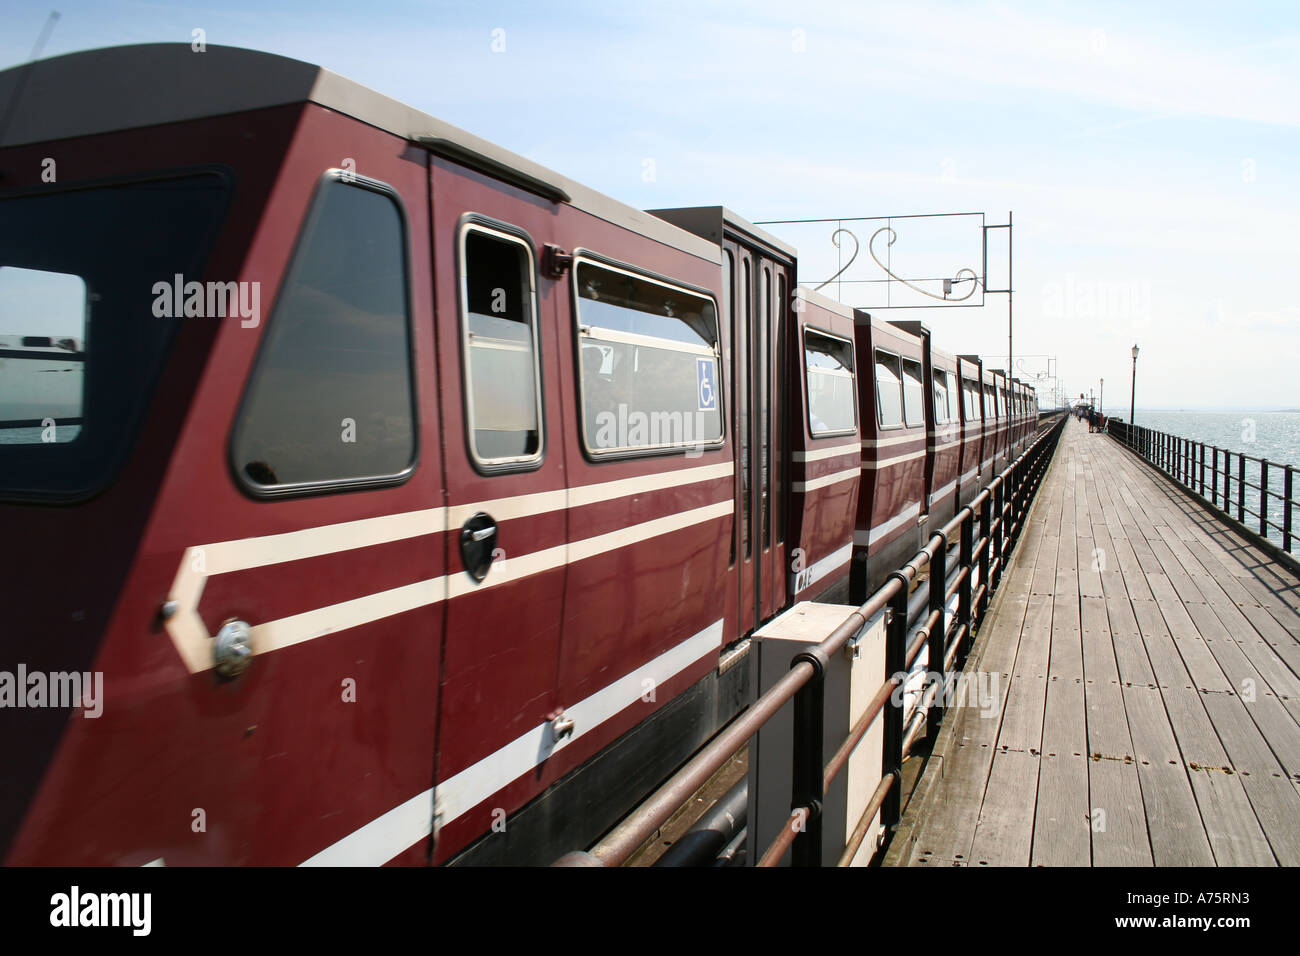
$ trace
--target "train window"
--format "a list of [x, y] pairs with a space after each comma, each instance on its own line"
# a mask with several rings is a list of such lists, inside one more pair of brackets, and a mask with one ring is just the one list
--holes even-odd
[[985, 398], [985, 417], [988, 419], [995, 419], [998, 415], [994, 386], [986, 383], [983, 387]]
[[924, 394], [922, 366], [919, 361], [903, 359], [903, 382], [904, 404], [906, 422], [909, 427], [921, 426], [925, 424], [923, 398]]
[[[136, 446], [135, 437], [150, 408], [157, 381], [178, 328], [184, 324], [241, 321], [240, 296], [227, 297], [235, 282], [198, 282], [230, 196], [230, 180], [219, 171], [191, 171], [89, 186], [48, 184], [28, 193], [11, 190], [0, 202], [0, 496], [7, 500], [80, 500], [106, 487]], [[244, 283], [246, 317], [256, 314], [253, 283]]]
[[980, 420], [981, 414], [979, 399], [979, 391], [975, 383], [968, 379], [963, 379], [963, 393], [965, 405], [966, 421], [971, 422]]
[[247, 487], [260, 494], [281, 494], [329, 487], [393, 483], [413, 468], [416, 449], [414, 420], [404, 216], [390, 188], [359, 177], [328, 176], [321, 182], [286, 276], [249, 385], [231, 446], [235, 470]]
[[879, 425], [883, 428], [899, 427], [903, 425], [902, 382], [901, 360], [898, 356], [878, 350], [875, 352], [876, 384], [876, 393]]
[[933, 370], [932, 374], [933, 380], [935, 413], [936, 424], [944, 424], [952, 419], [949, 404], [949, 389], [947, 372], [943, 370]]
[[635, 451], [669, 450], [721, 445], [723, 435], [716, 312], [712, 300], [661, 281], [579, 259], [574, 268], [579, 342], [583, 432], [587, 451], [593, 455]]
[[848, 341], [821, 333], [811, 329], [805, 329], [805, 359], [810, 433], [815, 437], [851, 432], [856, 428], [854, 401], [853, 346]]
[[471, 453], [477, 463], [490, 468], [534, 463], [541, 460], [543, 445], [534, 260], [531, 248], [521, 237], [476, 225], [466, 225], [461, 237], [461, 287], [467, 399], [466, 413]]
[[0, 265], [0, 329], [9, 334], [0, 334], [0, 442], [8, 444], [64, 443], [74, 441], [82, 428], [86, 319], [88, 300], [86, 282], [80, 275]]

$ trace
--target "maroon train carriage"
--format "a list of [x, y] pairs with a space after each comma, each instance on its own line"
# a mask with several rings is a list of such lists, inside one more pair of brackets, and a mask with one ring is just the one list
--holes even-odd
[[[608, 826], [744, 703], [746, 667], [720, 669], [721, 648], [753, 626], [740, 620], [732, 543], [737, 481], [717, 246], [315, 66], [246, 50], [157, 45], [78, 53], [0, 74], [0, 99], [15, 104], [0, 155], [0, 281], [44, 311], [5, 316], [36, 334], [84, 338], [84, 372], [59, 406], [0, 411], [3, 421], [57, 419], [55, 443], [14, 428], [0, 447], [5, 547], [4, 596], [13, 613], [0, 668], [103, 674], [105, 702], [98, 720], [54, 708], [6, 711], [0, 844], [6, 863], [308, 863], [545, 862]], [[782, 572], [763, 606], [773, 614], [786, 599]]]
[[960, 405], [961, 438], [959, 464], [957, 505], [961, 507], [970, 503], [982, 488], [981, 471], [983, 447], [983, 395], [981, 386], [982, 366], [978, 356], [960, 355], [956, 357], [961, 400]]
[[853, 532], [862, 481], [853, 310], [800, 286], [796, 291], [796, 330], [803, 349], [800, 365], [791, 381], [803, 386], [805, 414], [792, 424], [791, 534], [798, 547], [792, 562], [790, 590], [792, 601], [815, 599], [838, 604], [847, 600], [848, 573], [853, 551]]
[[956, 514], [958, 468], [961, 448], [960, 397], [957, 390], [956, 356], [933, 346], [931, 331], [919, 321], [895, 321], [894, 325], [919, 337], [923, 348], [922, 379], [927, 384], [924, 400], [927, 429], [923, 501], [922, 534], [923, 539], [946, 525]]
[[927, 429], [922, 339], [894, 324], [877, 319], [859, 309], [855, 313], [855, 347], [858, 369], [872, 368], [872, 375], [859, 375], [858, 384], [861, 409], [862, 482], [854, 538], [854, 562], [851, 570], [850, 595], [852, 603], [860, 603], [882, 584], [887, 574], [910, 558], [920, 548], [920, 524], [923, 504]]
[[992, 475], [994, 411], [991, 374], [899, 328], [795, 287], [796, 251], [721, 207], [643, 213], [315, 65], [233, 48], [150, 45], [75, 53], [0, 73], [0, 101], [10, 104], [0, 150], [0, 518], [6, 529], [0, 592], [11, 618], [0, 645], [0, 671], [103, 675], [99, 706], [6, 708], [0, 743], [0, 856], [7, 864], [310, 864], [543, 863], [600, 835], [751, 699], [745, 636], [798, 599], [861, 600], [919, 546], [922, 510], [942, 517]]

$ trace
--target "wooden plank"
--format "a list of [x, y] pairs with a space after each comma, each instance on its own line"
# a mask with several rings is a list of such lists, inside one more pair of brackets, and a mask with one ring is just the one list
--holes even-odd
[[1189, 770], [1190, 780], [1218, 866], [1273, 866], [1277, 862], [1252, 808], [1238, 775], [1214, 767]]
[[1287, 777], [1240, 701], [1231, 694], [1204, 694], [1202, 702], [1228, 754], [1231, 766], [1241, 777], [1242, 783], [1256, 816], [1279, 863], [1285, 866], [1300, 865], [1300, 829], [1295, 826], [1300, 817], [1300, 794]]
[[1128, 686], [1123, 689], [1124, 707], [1129, 719], [1153, 859], [1156, 866], [1212, 866], [1215, 860], [1183, 760], [1167, 717], [1162, 696], [1158, 689], [1142, 686]]
[[1093, 758], [1087, 762], [1089, 783], [1089, 801], [1092, 820], [1091, 835], [1093, 866], [1152, 866], [1153, 859], [1146, 828], [1146, 821], [1137, 769], [1132, 761]]
[[1052, 606], [1045, 601], [1029, 604], [1020, 639], [1012, 677], [1008, 688], [997, 745], [1000, 750], [1014, 750], [1037, 753], [1041, 742], [1049, 656], [1051, 645], [1051, 622]]
[[1038, 758], [1036, 754], [1012, 750], [999, 750], [994, 757], [991, 773], [982, 804], [971, 852], [971, 865], [1014, 866], [1028, 866], [1030, 862], [1038, 777]]
[[1087, 758], [1079, 754], [1044, 751], [1040, 758], [1031, 858], [1032, 866], [1088, 866], [1091, 862], [1090, 820], [1088, 800]]

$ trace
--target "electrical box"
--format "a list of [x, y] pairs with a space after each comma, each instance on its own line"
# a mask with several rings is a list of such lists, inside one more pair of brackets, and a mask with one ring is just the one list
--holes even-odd
[[[792, 698], [761, 728], [750, 743], [747, 860], [753, 866], [788, 822], [792, 796], [794, 703]], [[831, 759], [885, 681], [885, 616], [882, 610], [829, 661], [824, 692], [825, 715], [822, 765]], [[804, 647], [824, 641], [857, 607], [803, 601], [754, 632], [750, 653], [753, 681], [760, 696], [789, 672], [792, 660]], [[835, 866], [881, 778], [884, 712], [883, 708], [826, 794], [822, 819], [822, 865]], [[869, 863], [883, 835], [878, 812], [851, 865], [860, 866]], [[790, 852], [786, 853], [781, 865], [790, 865]]]

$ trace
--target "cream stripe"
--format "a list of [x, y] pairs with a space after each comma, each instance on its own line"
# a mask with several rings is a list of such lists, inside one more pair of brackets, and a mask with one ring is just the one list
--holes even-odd
[[868, 531], [858, 530], [854, 532], [854, 539], [856, 545], [867, 545], [894, 530], [920, 514], [920, 504], [916, 503], [906, 508], [899, 514], [873, 527]]
[[855, 467], [850, 469], [826, 475], [804, 482], [792, 482], [792, 488], [793, 492], [808, 492], [845, 481], [858, 476], [860, 472], [859, 468]]
[[878, 461], [864, 461], [861, 466], [861, 470], [876, 470], [909, 461], [924, 457], [925, 453], [924, 450], [920, 450], [891, 458]]
[[303, 866], [377, 866], [387, 862], [432, 832], [434, 793], [443, 825], [457, 818], [641, 698], [648, 680], [653, 687], [664, 683], [721, 646], [723, 620], [718, 620], [702, 631], [565, 710], [575, 723], [573, 734], [557, 741], [551, 739], [550, 723], [540, 724], [500, 749], [439, 784], [435, 790], [425, 790], [304, 861]]
[[418, 511], [388, 515], [305, 529], [286, 533], [240, 539], [202, 546], [193, 550], [202, 552], [203, 571], [209, 576], [293, 561], [444, 531], [446, 510], [440, 507]]
[[922, 434], [910, 434], [881, 439], [866, 439], [861, 441], [861, 448], [868, 449], [887, 447], [911, 441], [921, 441], [926, 437]]
[[794, 452], [792, 457], [795, 462], [812, 462], [845, 455], [856, 454], [860, 451], [860, 446], [857, 442], [850, 444], [818, 449], [806, 452]]

